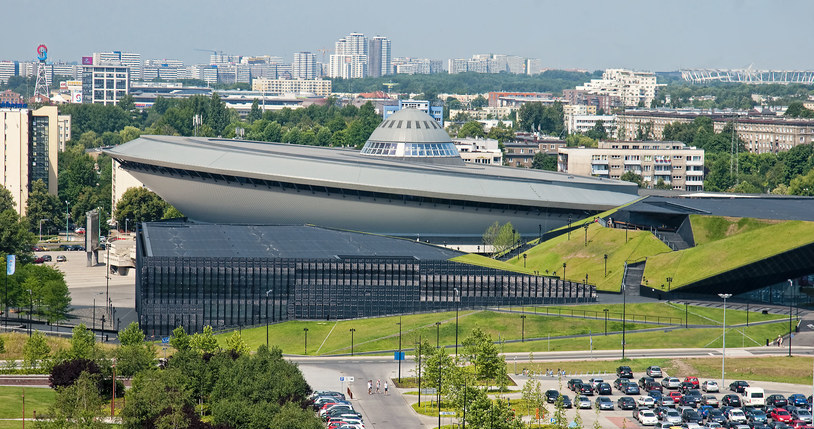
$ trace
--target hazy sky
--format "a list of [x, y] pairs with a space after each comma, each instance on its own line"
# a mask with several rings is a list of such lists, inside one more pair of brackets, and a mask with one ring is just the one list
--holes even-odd
[[2, 0], [3, 34], [0, 39], [0, 59], [34, 60], [36, 46], [44, 42], [49, 47], [49, 60], [79, 61], [81, 56], [96, 52], [117, 50], [141, 53], [143, 59], [160, 58], [182, 59], [186, 64], [207, 63], [209, 54], [195, 49], [218, 50], [237, 55], [278, 55], [290, 60], [294, 51], [313, 51], [321, 61], [320, 49], [333, 50], [335, 40], [351, 32], [388, 36], [392, 41], [392, 55], [442, 59], [468, 57], [477, 53], [503, 53], [543, 59], [545, 67], [600, 69], [610, 67], [624, 67], [642, 70], [663, 71], [694, 67], [796, 69], [814, 70], [814, 0], [688, 0], [682, 1], [598, 0], [594, 1], [490, 0], [449, 1], [445, 0], [308, 0], [286, 1], [264, 0], [74, 0]]

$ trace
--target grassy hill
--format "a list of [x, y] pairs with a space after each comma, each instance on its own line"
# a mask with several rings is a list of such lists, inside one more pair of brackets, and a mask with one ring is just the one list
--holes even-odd
[[[745, 222], [732, 222], [725, 219], [701, 220], [698, 236], [704, 237], [701, 244], [693, 248], [676, 252], [662, 253], [648, 258], [644, 276], [649, 280], [648, 286], [658, 289], [667, 277], [673, 277], [672, 289], [680, 287], [766, 258], [814, 242], [814, 222], [792, 221], [770, 224], [763, 224], [752, 219]], [[731, 233], [739, 228], [745, 232]]]
[[[561, 276], [563, 271], [562, 264], [566, 263], [565, 275], [567, 280], [584, 281], [587, 273], [588, 283], [597, 285], [598, 290], [619, 291], [621, 283], [625, 261], [631, 261], [664, 252], [670, 252], [670, 248], [654, 237], [651, 233], [644, 231], [627, 231], [628, 242], [625, 243], [625, 230], [605, 228], [595, 223], [590, 223], [587, 233], [589, 243], [585, 246], [585, 231], [581, 229], [572, 232], [569, 240], [567, 233], [547, 241], [527, 251], [526, 265], [527, 269], [536, 270], [543, 274]], [[522, 256], [511, 259], [507, 262], [522, 269], [524, 263]], [[607, 277], [604, 271], [604, 254], [608, 254], [607, 269]]]
[[726, 238], [735, 235], [752, 231], [772, 225], [782, 223], [782, 221], [757, 219], [751, 218], [737, 218], [716, 216], [690, 215], [690, 219], [693, 230], [693, 234], [696, 245], [701, 245]]

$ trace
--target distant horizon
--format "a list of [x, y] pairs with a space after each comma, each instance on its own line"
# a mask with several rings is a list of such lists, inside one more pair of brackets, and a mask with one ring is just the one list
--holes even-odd
[[445, 1], [414, 0], [409, 6], [365, 0], [357, 0], [352, 3], [315, 0], [307, 5], [246, 0], [226, 8], [220, 0], [178, 1], [143, 0], [136, 8], [129, 4], [99, 0], [83, 0], [82, 4], [71, 8], [58, 0], [26, 0], [3, 5], [8, 18], [6, 26], [7, 42], [0, 46], [0, 60], [34, 61], [36, 45], [43, 43], [49, 46], [49, 59], [71, 63], [95, 52], [122, 51], [142, 54], [142, 59], [178, 59], [188, 65], [209, 63], [209, 50], [244, 56], [276, 55], [290, 62], [294, 52], [312, 51], [322, 63], [333, 51], [335, 41], [353, 32], [385, 36], [392, 40], [392, 56], [436, 59], [469, 58], [474, 54], [493, 53], [540, 59], [544, 68], [599, 70], [614, 68], [664, 72], [700, 69], [814, 70], [814, 58], [799, 47], [814, 41], [814, 1], [792, 0], [780, 3], [766, 0], [738, 0], [663, 2], [629, 0], [621, 4], [599, 0], [559, 2], [544, 0], [510, 0], [497, 7], [487, 0]]

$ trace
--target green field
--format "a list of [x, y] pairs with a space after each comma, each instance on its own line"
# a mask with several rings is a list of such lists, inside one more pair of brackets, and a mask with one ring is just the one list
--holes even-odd
[[[627, 304], [625, 308], [626, 319], [630, 321], [656, 321], [666, 323], [685, 323], [685, 306], [680, 303], [660, 302], [662, 303]], [[546, 314], [564, 314], [585, 315], [591, 317], [604, 317], [603, 309], [608, 308], [610, 318], [622, 319], [623, 304], [597, 305], [590, 304], [587, 305], [539, 307], [538, 312], [546, 312]], [[723, 320], [723, 309], [698, 306], [688, 306], [686, 313], [688, 324], [701, 325], [710, 325], [721, 324]], [[787, 316], [780, 314], [763, 314], [758, 311], [749, 311], [749, 323], [772, 320], [785, 320]], [[747, 311], [727, 309], [727, 325], [745, 324]], [[755, 309], [761, 308], [757, 305]]]
[[[351, 328], [356, 329], [353, 336], [354, 352], [371, 352], [397, 350], [399, 342], [399, 317], [390, 317], [350, 320], [336, 322], [292, 321], [269, 326], [269, 343], [281, 348], [284, 353], [304, 354], [305, 336], [304, 328], [308, 328], [308, 355], [345, 354], [351, 351]], [[494, 340], [519, 340], [525, 333], [525, 338], [543, 338], [548, 336], [577, 335], [604, 330], [604, 320], [584, 319], [528, 314], [524, 321], [517, 313], [466, 310], [459, 313], [459, 345], [476, 326], [491, 335]], [[420, 337], [434, 343], [438, 333], [440, 344], [455, 345], [455, 312], [444, 312], [402, 316], [402, 348], [412, 348]], [[265, 343], [266, 327], [242, 329], [242, 337], [252, 350]], [[627, 329], [639, 329], [653, 326], [627, 322]], [[610, 321], [608, 325], [609, 330], [621, 329], [621, 321]], [[217, 336], [221, 346], [225, 346], [225, 340], [232, 333], [224, 333]], [[435, 322], [441, 322], [440, 328], [436, 328]]]
[[718, 216], [690, 215], [690, 219], [692, 227], [694, 240], [696, 245], [701, 245], [726, 238], [734, 235], [744, 233], [782, 222], [782, 221], [767, 220], [750, 218], [735, 218]]
[[644, 275], [648, 282], [648, 287], [665, 290], [670, 288], [662, 279], [673, 277], [671, 289], [675, 289], [742, 266], [759, 261], [768, 257], [814, 242], [814, 222], [789, 221], [751, 229], [742, 233], [718, 239], [696, 247], [680, 251], [664, 253], [648, 257]]
[[[568, 280], [584, 282], [587, 274], [589, 284], [596, 285], [598, 290], [619, 291], [625, 262], [641, 259], [649, 255], [670, 251], [670, 248], [646, 231], [628, 231], [603, 227], [596, 223], [590, 223], [587, 232], [588, 242], [585, 246], [585, 231], [581, 229], [571, 232], [569, 240], [568, 234], [553, 238], [527, 251], [526, 269], [537, 270], [540, 274], [562, 276], [564, 263], [566, 264], [565, 275]], [[516, 257], [506, 262], [522, 268], [525, 260], [521, 257]], [[608, 255], [606, 277], [604, 269], [604, 254]]]
[[[27, 419], [32, 418], [35, 410], [39, 414], [45, 413], [54, 401], [55, 397], [55, 391], [49, 388], [26, 387], [26, 388], [15, 386], [0, 386], [0, 418], [9, 419], [22, 418], [22, 413], [23, 401], [22, 394], [25, 393], [25, 414]], [[22, 420], [13, 425], [7, 427], [22, 427]]]

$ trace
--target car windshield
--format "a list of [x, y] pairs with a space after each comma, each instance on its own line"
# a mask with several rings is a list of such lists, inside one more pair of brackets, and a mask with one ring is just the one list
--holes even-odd
[[779, 410], [776, 410], [776, 414], [782, 416], [786, 416], [790, 414], [786, 411], [781, 409], [777, 409]]
[[731, 416], [744, 416], [744, 414], [739, 410], [731, 410], [730, 413]]

